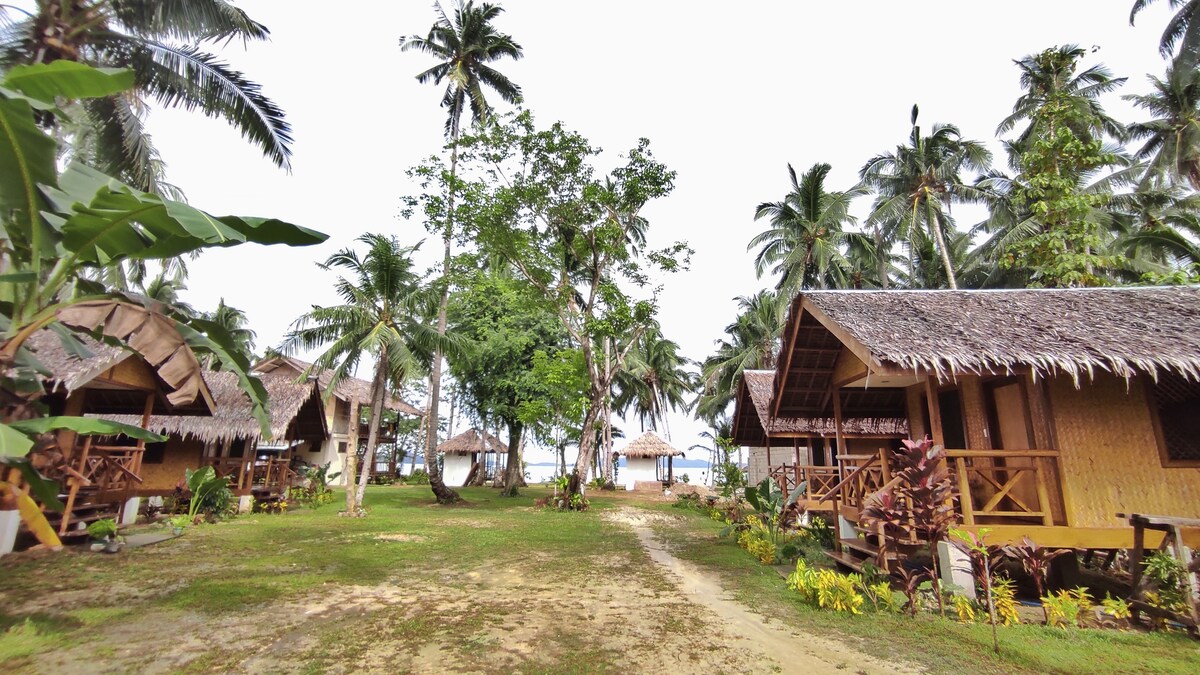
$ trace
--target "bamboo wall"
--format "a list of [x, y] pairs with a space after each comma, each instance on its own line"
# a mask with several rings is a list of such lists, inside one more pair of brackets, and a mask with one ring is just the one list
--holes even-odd
[[1200, 468], [1163, 468], [1149, 407], [1140, 381], [1129, 381], [1106, 374], [1098, 374], [1093, 382], [1084, 381], [1078, 390], [1067, 376], [1048, 381], [1049, 396], [1058, 443], [1070, 524], [1074, 526], [1115, 526], [1125, 524], [1114, 516], [1118, 512], [1200, 518]]
[[162, 464], [142, 464], [141, 470], [142, 484], [135, 489], [142, 491], [168, 491], [173, 489], [179, 481], [184, 479], [185, 469], [195, 469], [200, 466], [204, 445], [201, 441], [195, 440], [183, 441], [173, 437], [167, 442]]

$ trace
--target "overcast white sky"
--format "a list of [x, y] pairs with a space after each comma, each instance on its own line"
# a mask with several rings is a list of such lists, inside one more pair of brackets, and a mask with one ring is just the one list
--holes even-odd
[[[694, 2], [505, 0], [497, 26], [524, 46], [525, 59], [496, 66], [524, 88], [525, 104], [543, 125], [559, 119], [611, 153], [607, 164], [645, 135], [656, 155], [679, 173], [674, 194], [646, 208], [652, 246], [686, 238], [695, 250], [691, 271], [668, 279], [660, 314], [665, 333], [692, 359], [703, 360], [735, 314], [735, 296], [752, 294], [775, 280], [756, 280], [746, 242], [763, 226], [752, 220], [758, 202], [781, 199], [788, 189], [786, 163], [802, 171], [818, 161], [832, 163], [831, 190], [853, 185], [864, 161], [906, 139], [910, 107], [920, 104], [922, 125], [948, 121], [1000, 151], [992, 132], [1020, 93], [1014, 59], [1060, 43], [1101, 47], [1093, 57], [1129, 79], [1122, 93], [1144, 92], [1146, 73], [1162, 74], [1156, 43], [1169, 14], [1166, 2], [1155, 3], [1129, 27], [1130, 0], [911, 1], [707, 3]], [[313, 265], [364, 232], [387, 232], [413, 243], [426, 235], [421, 224], [400, 219], [400, 196], [416, 192], [403, 171], [441, 148], [444, 111], [438, 107], [441, 89], [417, 84], [413, 76], [431, 64], [426, 56], [398, 51], [399, 36], [426, 32], [435, 18], [429, 2], [365, 2], [347, 5], [257, 0], [236, 3], [273, 31], [270, 43], [226, 46], [222, 54], [285, 109], [296, 139], [292, 174], [277, 169], [223, 122], [177, 110], [152, 112], [149, 125], [174, 182], [184, 188], [192, 204], [213, 213], [273, 216], [331, 234], [323, 247], [300, 249], [245, 247], [214, 252], [191, 264], [189, 303], [206, 310], [220, 298], [248, 312], [260, 345], [276, 345], [292, 320], [313, 304], [335, 303], [331, 278]], [[704, 425], [678, 415], [670, 421], [675, 445], [692, 445]], [[1116, 95], [1106, 101], [1109, 111], [1127, 122], [1142, 118]], [[963, 211], [959, 224], [969, 225], [974, 216]], [[638, 434], [637, 422], [625, 426], [631, 438]]]

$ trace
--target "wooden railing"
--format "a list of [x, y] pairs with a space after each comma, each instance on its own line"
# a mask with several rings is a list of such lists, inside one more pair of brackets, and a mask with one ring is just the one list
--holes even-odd
[[1054, 525], [1052, 494], [1058, 494], [1059, 487], [1053, 477], [1052, 471], [1059, 455], [1053, 450], [946, 450], [950, 463], [950, 470], [954, 473], [960, 495], [960, 510], [964, 525], [976, 525], [981, 519], [986, 523], [1001, 523], [1005, 521], [1025, 522], [1038, 521], [1047, 526]]
[[228, 478], [230, 490], [239, 491], [248, 489], [251, 483], [252, 475], [251, 469], [253, 462], [253, 458], [237, 457], [215, 457], [206, 459], [206, 464], [213, 467], [218, 478]]
[[807, 498], [811, 500], [820, 500], [839, 482], [839, 471], [837, 467], [809, 465], [782, 465], [774, 468], [769, 475], [779, 487], [783, 493], [788, 494], [802, 483], [807, 483]]
[[144, 446], [116, 446], [95, 444], [93, 436], [84, 436], [75, 457], [69, 460], [67, 466], [67, 496], [58, 534], [65, 534], [72, 523], [72, 515], [76, 506], [80, 489], [84, 487], [95, 488], [97, 492], [117, 492], [129, 489], [142, 482], [140, 475]]
[[838, 500], [845, 505], [860, 509], [867, 497], [879, 490], [892, 479], [887, 450], [881, 450], [877, 453], [862, 455], [842, 455], [838, 457], [842, 464], [842, 472], [846, 477], [829, 492], [837, 492]]
[[265, 488], [270, 494], [285, 494], [290, 485], [293, 473], [290, 468], [290, 460], [273, 458], [254, 462], [253, 471], [253, 488]]

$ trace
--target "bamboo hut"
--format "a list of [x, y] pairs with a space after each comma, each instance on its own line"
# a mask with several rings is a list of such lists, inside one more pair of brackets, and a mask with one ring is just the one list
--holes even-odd
[[[204, 419], [216, 406], [193, 353], [185, 346], [166, 341], [159, 350], [150, 345], [142, 346], [160, 358], [156, 366], [131, 349], [110, 345], [79, 335], [83, 350], [69, 353], [58, 336], [46, 329], [30, 336], [25, 345], [47, 372], [43, 378], [45, 392], [42, 399], [50, 415], [115, 417], [124, 416], [127, 423], [145, 428], [151, 414], [169, 414]], [[65, 508], [62, 513], [47, 511], [47, 517], [63, 537], [79, 533], [92, 521], [112, 517], [128, 524], [136, 516], [140, 501], [137, 497], [146, 445], [143, 441], [120, 445], [96, 436], [82, 436], [66, 431], [57, 434], [57, 451], [45, 453], [39, 460], [43, 473], [61, 483]], [[7, 542], [0, 542], [0, 550], [10, 547]]]
[[472, 428], [443, 442], [437, 447], [437, 451], [443, 455], [443, 479], [446, 484], [466, 486], [474, 482], [481, 472], [483, 480], [502, 472], [507, 461], [508, 446], [495, 435]]
[[[187, 470], [212, 465], [219, 476], [228, 477], [232, 491], [240, 497], [278, 498], [294, 480], [292, 465], [297, 460], [313, 465], [329, 435], [324, 406], [316, 382], [298, 383], [282, 373], [258, 375], [268, 394], [268, 411], [270, 419], [270, 437], [264, 437], [258, 420], [253, 416], [250, 400], [241, 389], [236, 374], [210, 371], [204, 375], [217, 405], [211, 418], [174, 415], [153, 415], [148, 419], [146, 429], [168, 436], [168, 442], [148, 446], [142, 467], [142, 481], [135, 494], [142, 497], [164, 496], [172, 492]], [[124, 416], [108, 416], [116, 421], [130, 423]]]
[[[328, 370], [315, 371], [311, 363], [289, 357], [275, 357], [261, 362], [254, 367], [255, 371], [261, 373], [278, 373], [297, 381], [310, 371], [327, 403], [325, 410], [329, 437], [310, 462], [316, 464], [328, 463], [342, 474], [334, 482], [343, 485], [349, 479], [345, 470], [347, 451], [353, 448], [360, 454], [368, 436], [368, 428], [363, 416], [363, 408], [370, 405], [372, 382], [356, 377], [344, 377], [331, 392], [329, 387], [333, 373]], [[389, 392], [385, 399], [385, 409], [401, 414], [419, 417], [425, 415], [422, 411]], [[383, 443], [394, 442], [395, 429], [384, 427], [379, 431]]]
[[651, 431], [647, 431], [620, 450], [612, 452], [614, 457], [623, 455], [626, 459], [626, 465], [622, 471], [622, 481], [628, 491], [638, 487], [638, 483], [653, 483], [659, 488], [674, 483], [672, 459], [684, 456], [684, 452], [677, 449]]
[[[854, 444], [853, 418], [905, 419], [912, 438], [930, 437], [945, 448], [958, 490], [957, 514], [964, 530], [991, 529], [991, 543], [1018, 542], [1026, 535], [1041, 545], [1103, 550], [1133, 547], [1133, 530], [1119, 514], [1160, 514], [1189, 518], [1200, 517], [1200, 287], [966, 291], [815, 291], [802, 293], [792, 302], [765, 418], [753, 410], [761, 425], [802, 417], [832, 421], [840, 483], [824, 497], [839, 516], [841, 547], [849, 565], [880, 552], [887, 542], [865, 543], [854, 529], [863, 500], [887, 482], [894, 440], [880, 437], [873, 452]], [[751, 396], [738, 398], [738, 424], [749, 429]], [[1200, 532], [1191, 529], [1184, 537], [1194, 547], [1200, 543]], [[1156, 546], [1162, 534], [1147, 533], [1146, 546]]]

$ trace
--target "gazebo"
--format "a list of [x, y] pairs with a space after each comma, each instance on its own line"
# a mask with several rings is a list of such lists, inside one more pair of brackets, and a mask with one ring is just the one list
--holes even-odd
[[673, 471], [672, 460], [676, 455], [681, 457], [685, 454], [652, 432], [648, 431], [625, 446], [622, 450], [614, 451], [614, 456], [622, 455], [626, 456], [626, 466], [623, 471], [623, 481], [627, 490], [633, 490], [638, 482], [665, 482], [669, 484], [673, 482]]
[[488, 454], [495, 454], [494, 469], [500, 469], [500, 457], [507, 459], [507, 445], [496, 436], [476, 428], [472, 428], [445, 441], [438, 446], [437, 451], [444, 455], [443, 480], [448, 485], [464, 486], [470, 484], [477, 471], [488, 471]]

